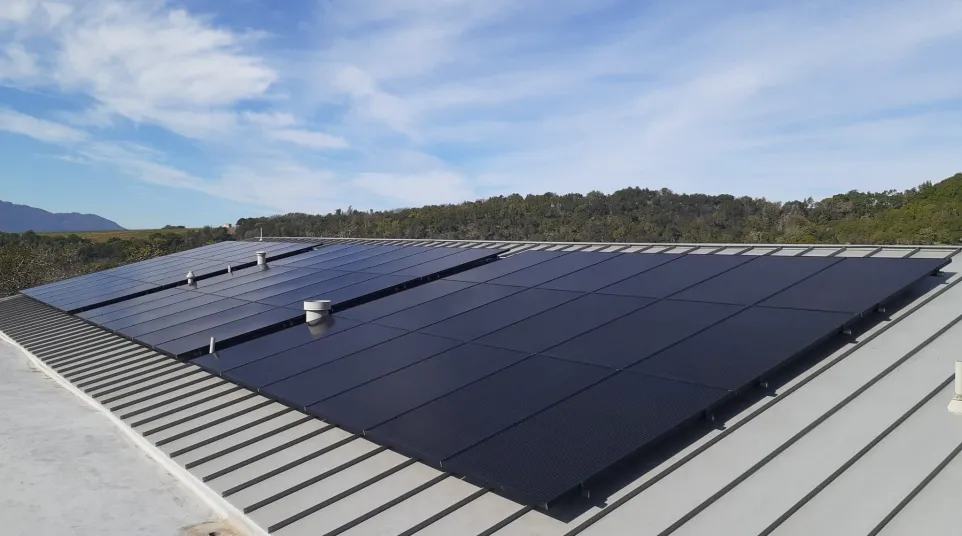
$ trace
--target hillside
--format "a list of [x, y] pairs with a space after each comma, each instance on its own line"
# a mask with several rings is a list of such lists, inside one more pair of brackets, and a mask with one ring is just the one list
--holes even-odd
[[935, 184], [928, 182], [910, 190], [867, 193], [853, 191], [817, 201], [810, 199], [783, 203], [756, 198], [726, 195], [678, 194], [666, 189], [627, 188], [613, 193], [518, 195], [502, 196], [473, 202], [376, 212], [348, 210], [326, 215], [290, 214], [276, 217], [240, 219], [235, 230], [238, 239], [257, 236], [261, 227], [265, 236], [306, 236], [496, 240], [671, 242], [928, 244], [962, 243], [962, 172]]
[[18, 233], [30, 230], [37, 232], [71, 232], [94, 231], [120, 231], [124, 229], [115, 222], [93, 214], [67, 213], [54, 213], [38, 208], [0, 201], [0, 232]]
[[150, 239], [151, 236], [159, 233], [164, 234], [171, 234], [176, 235], [198, 230], [181, 227], [179, 228], [169, 228], [149, 230], [131, 230], [109, 231], [69, 232], [49, 232], [39, 233], [40, 235], [50, 237], [67, 237], [71, 235], [75, 235], [82, 239], [88, 240], [95, 243], [108, 242], [114, 240], [130, 241], [139, 239], [144, 240]]

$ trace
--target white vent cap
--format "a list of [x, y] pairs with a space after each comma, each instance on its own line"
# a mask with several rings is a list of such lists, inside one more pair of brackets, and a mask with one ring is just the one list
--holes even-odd
[[330, 314], [332, 305], [330, 300], [309, 300], [304, 302], [303, 307], [306, 314], [307, 322], [315, 322]]

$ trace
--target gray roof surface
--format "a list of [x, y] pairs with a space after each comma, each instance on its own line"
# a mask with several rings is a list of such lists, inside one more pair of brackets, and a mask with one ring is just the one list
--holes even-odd
[[[823, 352], [815, 364], [772, 383], [770, 396], [757, 396], [716, 420], [717, 428], [624, 468], [592, 492], [591, 500], [544, 511], [525, 507], [236, 386], [198, 368], [154, 352], [22, 296], [0, 302], [0, 331], [105, 407], [257, 525], [276, 534], [492, 534], [503, 535], [628, 534], [646, 535], [883, 534], [955, 533], [958, 489], [962, 483], [962, 420], [944, 410], [952, 394], [951, 375], [962, 341], [962, 286], [958, 286], [960, 261], [954, 258], [942, 278], [933, 278], [888, 308], [888, 318]], [[949, 257], [959, 252], [957, 248], [900, 246], [796, 246], [536, 243], [395, 240], [303, 239], [320, 243], [359, 242], [431, 245], [438, 247], [509, 247], [512, 251], [551, 249], [637, 252], [674, 251], [688, 254], [902, 256]]]

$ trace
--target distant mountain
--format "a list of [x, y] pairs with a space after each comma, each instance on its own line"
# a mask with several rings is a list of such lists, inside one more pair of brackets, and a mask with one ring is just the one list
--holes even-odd
[[37, 208], [0, 201], [0, 232], [18, 233], [30, 230], [37, 232], [71, 232], [94, 231], [115, 231], [124, 229], [115, 222], [93, 214], [67, 213], [53, 213]]

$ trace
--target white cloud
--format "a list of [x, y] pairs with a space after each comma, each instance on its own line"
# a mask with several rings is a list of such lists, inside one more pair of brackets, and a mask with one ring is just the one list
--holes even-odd
[[297, 129], [282, 129], [270, 131], [266, 134], [273, 139], [285, 141], [313, 149], [323, 150], [328, 149], [343, 149], [348, 147], [347, 141], [342, 138], [319, 132]]
[[0, 21], [7, 21], [17, 23], [23, 23], [31, 16], [38, 2], [34, 0], [5, 0], [0, 6]]
[[289, 113], [267, 112], [255, 112], [245, 111], [240, 115], [247, 124], [262, 127], [273, 128], [277, 128], [294, 126], [297, 122], [293, 115]]
[[54, 122], [41, 119], [8, 109], [0, 108], [0, 130], [30, 137], [43, 142], [62, 143], [78, 142], [87, 139], [87, 134], [83, 131]]
[[[0, 17], [18, 25], [10, 36], [19, 41], [5, 48], [6, 62], [0, 62], [0, 79], [7, 78], [21, 85], [56, 87], [64, 92], [86, 94], [95, 101], [93, 116], [102, 124], [104, 115], [119, 115], [138, 123], [153, 123], [184, 136], [201, 139], [216, 139], [233, 130], [237, 121], [234, 106], [242, 102], [265, 98], [278, 75], [258, 56], [245, 51], [252, 40], [249, 35], [215, 27], [183, 10], [169, 8], [162, 2], [124, 2], [97, 0], [82, 4], [76, 9], [69, 5], [55, 2], [17, 2], [2, 9]], [[38, 73], [29, 51], [30, 46], [44, 53], [43, 72]]]
[[[814, 2], [804, 4], [639, 3], [626, 0], [443, 0], [324, 1], [314, 22], [287, 11], [270, 22], [271, 38], [239, 24], [226, 12], [206, 17], [161, 0], [130, 2], [98, 0], [51, 8], [51, 2], [5, 1], [0, 6], [0, 83], [60, 96], [77, 108], [44, 114], [90, 130], [86, 132], [40, 119], [8, 121], [53, 143], [84, 151], [81, 160], [113, 167], [139, 180], [202, 192], [279, 211], [321, 211], [348, 206], [378, 208], [452, 202], [505, 193], [610, 191], [629, 186], [795, 198], [848, 189], [902, 188], [957, 172], [962, 66], [954, 55], [962, 43], [962, 5], [955, 0]], [[155, 152], [116, 143], [132, 132]], [[137, 128], [150, 124], [189, 139], [152, 139], [157, 130]]]
[[353, 110], [361, 119], [378, 121], [401, 133], [412, 134], [411, 115], [404, 102], [397, 97], [379, 89], [376, 83], [369, 74], [354, 66], [348, 66], [341, 69], [336, 76], [336, 86], [351, 98], [353, 105]]

